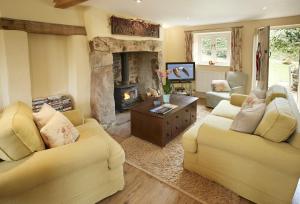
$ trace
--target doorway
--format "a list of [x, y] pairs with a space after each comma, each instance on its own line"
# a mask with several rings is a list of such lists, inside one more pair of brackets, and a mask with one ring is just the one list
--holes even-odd
[[268, 81], [268, 85], [269, 87], [276, 84], [281, 85], [287, 88], [293, 95], [297, 102], [298, 96], [299, 76], [299, 71], [300, 49], [300, 26], [296, 27], [286, 26], [284, 27], [271, 27], [270, 32], [269, 44], [270, 48], [269, 66]]

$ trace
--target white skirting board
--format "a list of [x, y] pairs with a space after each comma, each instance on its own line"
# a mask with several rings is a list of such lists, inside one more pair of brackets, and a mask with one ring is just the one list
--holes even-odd
[[222, 72], [202, 70], [197, 70], [196, 73], [195, 87], [197, 92], [204, 92], [211, 91], [211, 84], [212, 80], [224, 80], [226, 76], [226, 72]]

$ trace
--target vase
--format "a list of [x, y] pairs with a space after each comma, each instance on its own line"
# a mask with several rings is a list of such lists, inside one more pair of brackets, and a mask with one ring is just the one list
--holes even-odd
[[166, 103], [170, 103], [170, 94], [163, 94], [163, 102]]

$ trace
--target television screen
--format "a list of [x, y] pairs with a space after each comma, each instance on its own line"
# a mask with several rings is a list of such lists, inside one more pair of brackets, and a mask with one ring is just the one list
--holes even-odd
[[172, 81], [190, 81], [195, 80], [195, 63], [193, 62], [184, 62], [182, 63], [166, 63], [166, 68], [169, 74], [168, 75], [168, 79]]

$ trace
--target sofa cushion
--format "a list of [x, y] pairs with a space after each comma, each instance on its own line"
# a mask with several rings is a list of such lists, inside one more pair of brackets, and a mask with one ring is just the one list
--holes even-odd
[[237, 106], [232, 105], [230, 102], [231, 101], [223, 100], [213, 109], [212, 114], [214, 115], [223, 117], [231, 119], [234, 119], [239, 112], [241, 108]]
[[294, 147], [300, 149], [300, 115], [299, 110], [296, 103], [294, 98], [292, 94], [288, 94], [288, 101], [291, 109], [295, 118], [296, 118], [297, 122], [297, 126], [295, 131], [292, 135], [288, 140], [289, 143]]
[[215, 92], [230, 92], [231, 90], [231, 89], [227, 80], [212, 80], [211, 87], [212, 85], [212, 90]]
[[84, 124], [84, 118], [82, 114], [79, 110], [72, 110], [64, 112], [63, 113], [71, 122], [74, 126], [78, 126]]
[[244, 102], [243, 101], [242, 108], [250, 108], [254, 106], [255, 105], [260, 104], [265, 102], [265, 100], [263, 99], [259, 99], [256, 95], [251, 93], [252, 94], [249, 94]]
[[232, 120], [227, 118], [217, 116], [213, 115], [207, 115], [203, 121], [197, 121], [189, 130], [185, 132], [182, 139], [183, 149], [186, 151], [194, 153], [197, 152], [197, 138], [199, 129], [203, 124], [210, 125], [210, 126], [222, 129], [227, 130], [229, 129], [232, 123]]
[[233, 154], [238, 155], [243, 158], [255, 161], [265, 166], [276, 169], [278, 170], [297, 177], [300, 175], [300, 150], [292, 147], [290, 144], [282, 142], [283, 143], [275, 143], [258, 136], [253, 135], [230, 130], [220, 129], [207, 124], [203, 124], [199, 129], [197, 141], [200, 149], [202, 145], [205, 145], [217, 149], [221, 151], [228, 152]]
[[255, 131], [255, 134], [258, 135], [275, 142], [280, 142], [284, 141], [289, 138], [289, 137], [294, 131], [296, 127], [297, 122], [295, 117], [294, 116], [287, 100], [288, 99], [282, 98], [275, 98], [267, 107], [264, 115], [263, 118]]
[[255, 130], [260, 122], [264, 114], [266, 106], [265, 103], [261, 103], [259, 104], [255, 104], [251, 107], [248, 107], [242, 108], [235, 118], [231, 126], [231, 129], [237, 131], [241, 132], [248, 133], [252, 134]]
[[266, 94], [266, 103], [268, 104], [274, 99], [278, 97], [287, 98], [287, 92], [286, 88], [282, 87], [284, 86], [276, 85], [272, 85], [274, 86], [271, 86], [268, 90]]
[[45, 103], [42, 106], [42, 107], [39, 112], [35, 113], [33, 113], [33, 117], [35, 122], [40, 130], [41, 129], [47, 124], [47, 123], [56, 112], [56, 110], [49, 105]]
[[40, 131], [43, 139], [45, 143], [48, 147], [52, 148], [68, 144], [74, 143], [78, 137], [79, 136], [79, 132], [78, 131], [68, 119], [61, 113], [57, 111], [54, 115]]
[[14, 160], [18, 160], [27, 156], [36, 151], [39, 151], [45, 149], [44, 144], [37, 128], [33, 120], [32, 112], [30, 107], [25, 104], [21, 102], [16, 103], [6, 108], [1, 116], [0, 121], [0, 157], [3, 160], [9, 161]]

